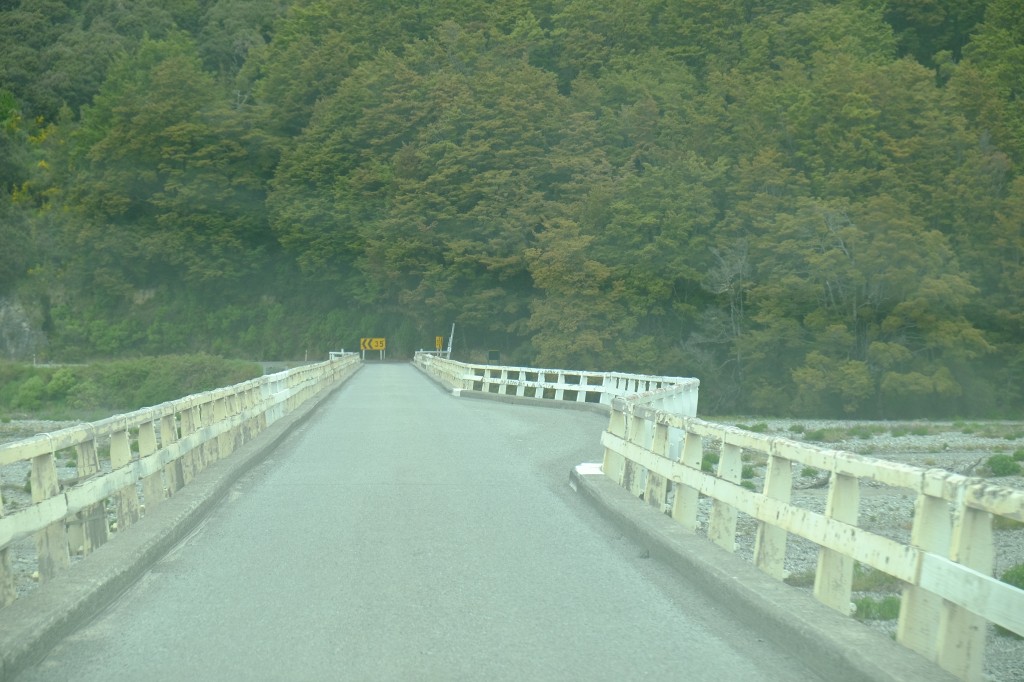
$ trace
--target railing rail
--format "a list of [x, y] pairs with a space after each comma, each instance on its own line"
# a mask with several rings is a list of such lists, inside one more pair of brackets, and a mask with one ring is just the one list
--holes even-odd
[[[923, 469], [747, 431], [654, 409], [638, 400], [614, 399], [608, 428], [602, 439], [605, 450], [602, 472], [688, 529], [697, 530], [699, 496], [711, 498], [707, 537], [727, 551], [735, 551], [738, 513], [747, 514], [758, 522], [753, 561], [764, 572], [781, 580], [789, 533], [806, 539], [820, 546], [814, 585], [815, 598], [835, 609], [850, 614], [854, 562], [870, 566], [904, 582], [896, 639], [964, 680], [982, 679], [987, 621], [1024, 636], [1024, 591], [991, 577], [994, 561], [993, 516], [1024, 523], [1024, 492], [936, 469]], [[857, 526], [861, 481], [899, 487], [916, 496], [910, 544], [904, 544]], [[821, 469], [830, 475], [824, 514], [791, 503], [794, 466]], [[752, 490], [740, 485], [744, 450], [767, 460], [763, 490]], [[718, 465], [712, 473], [702, 471], [705, 439], [721, 442]], [[684, 434], [680, 450], [671, 447], [669, 433], [676, 430]]]
[[[32, 503], [5, 516], [0, 495], [0, 608], [12, 602], [18, 596], [8, 554], [13, 543], [35, 535], [39, 581], [46, 581], [70, 569], [72, 554], [86, 556], [109, 539], [112, 532], [124, 531], [165, 499], [189, 483], [202, 469], [227, 455], [310, 398], [352, 374], [359, 366], [358, 354], [348, 353], [324, 362], [304, 366], [86, 424], [79, 425], [0, 446], [0, 467], [29, 462]], [[56, 460], [66, 455], [76, 459], [76, 479], [59, 480]], [[107, 505], [115, 510], [117, 520], [108, 524]], [[109, 447], [109, 457], [100, 454]]]
[[455, 390], [565, 402], [598, 404], [609, 408], [616, 397], [630, 396], [644, 404], [677, 414], [692, 416], [696, 414], [699, 386], [699, 380], [691, 378], [607, 372], [503, 366], [466, 363], [450, 360], [429, 352], [417, 352], [414, 361], [419, 367]]

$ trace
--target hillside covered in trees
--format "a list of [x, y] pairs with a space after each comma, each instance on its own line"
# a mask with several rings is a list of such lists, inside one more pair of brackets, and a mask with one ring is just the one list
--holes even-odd
[[498, 348], [505, 363], [660, 373], [700, 377], [702, 411], [875, 417], [1018, 416], [1024, 403], [1024, 8], [1017, 0], [380, 0], [0, 0], [0, 297], [21, 306], [47, 343], [36, 352], [55, 360], [203, 351], [250, 359], [298, 358], [356, 344], [360, 336], [387, 336], [392, 355], [407, 355], [457, 324], [456, 357]]

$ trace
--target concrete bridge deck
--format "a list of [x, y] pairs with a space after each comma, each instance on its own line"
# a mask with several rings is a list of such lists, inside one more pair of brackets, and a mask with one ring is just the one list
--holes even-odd
[[227, 499], [189, 536], [89, 625], [62, 642], [42, 661], [17, 677], [18, 682], [62, 680], [474, 680], [577, 679], [794, 680], [824, 679], [725, 612], [712, 595], [692, 586], [619, 533], [566, 485], [567, 472], [576, 463], [600, 459], [599, 441], [608, 419], [600, 414], [451, 398], [410, 365], [368, 365], [336, 391], [265, 460], [235, 483]]

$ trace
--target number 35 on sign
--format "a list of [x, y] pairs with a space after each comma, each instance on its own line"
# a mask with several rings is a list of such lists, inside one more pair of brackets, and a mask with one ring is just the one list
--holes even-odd
[[386, 338], [360, 338], [360, 350], [364, 351], [371, 350], [382, 351], [386, 349]]

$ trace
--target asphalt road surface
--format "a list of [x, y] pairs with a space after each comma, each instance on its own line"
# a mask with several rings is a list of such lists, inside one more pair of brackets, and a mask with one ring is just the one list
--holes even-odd
[[451, 397], [408, 364], [368, 365], [335, 393], [268, 458], [244, 477], [209, 518], [89, 626], [58, 645], [43, 662], [18, 677], [19, 682], [146, 680], [571, 680], [803, 681], [821, 679], [717, 608], [712, 595], [699, 592], [616, 531], [567, 486], [569, 467], [602, 458], [599, 437], [607, 419], [599, 414]]

